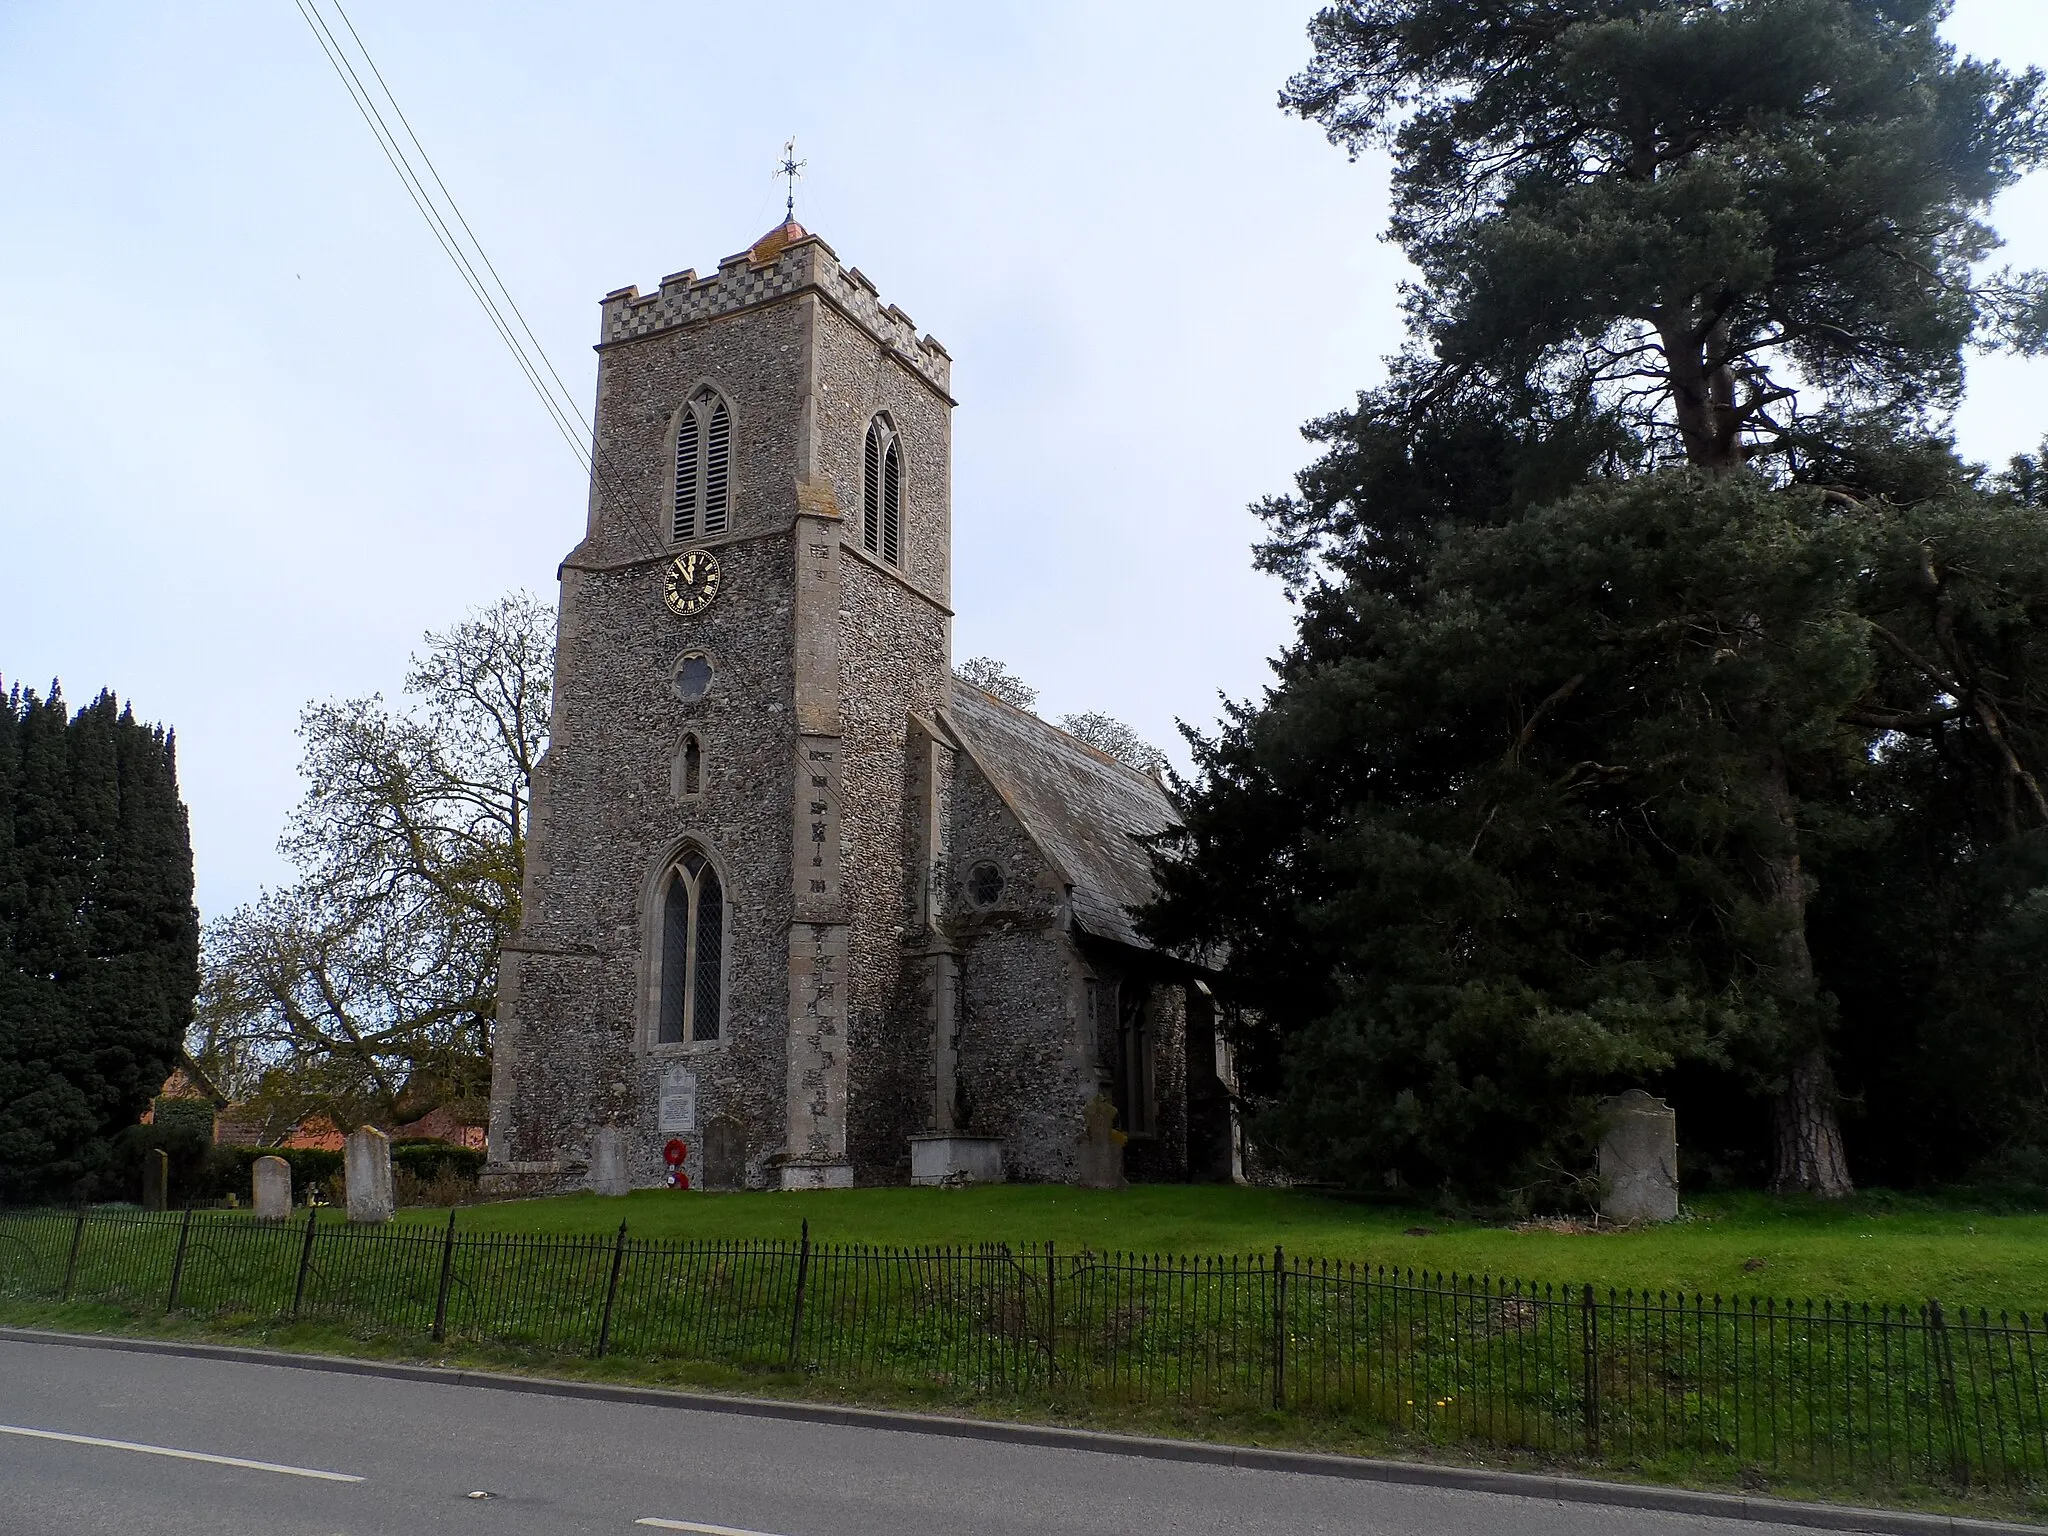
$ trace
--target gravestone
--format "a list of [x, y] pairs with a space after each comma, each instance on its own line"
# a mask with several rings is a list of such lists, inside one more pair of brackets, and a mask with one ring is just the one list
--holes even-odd
[[1115, 1128], [1116, 1110], [1113, 1103], [1105, 1094], [1097, 1093], [1084, 1109], [1084, 1129], [1079, 1148], [1077, 1181], [1082, 1188], [1117, 1189], [1125, 1187], [1124, 1166], [1124, 1148], [1127, 1137]]
[[256, 1159], [252, 1166], [252, 1203], [257, 1220], [284, 1220], [290, 1217], [292, 1205], [292, 1170], [288, 1161], [279, 1156], [269, 1155]]
[[595, 1130], [591, 1155], [589, 1181], [592, 1192], [604, 1196], [625, 1196], [629, 1191], [625, 1137], [623, 1132], [618, 1126], [606, 1125]]
[[168, 1196], [168, 1155], [162, 1148], [152, 1148], [144, 1156], [142, 1202], [145, 1209], [159, 1211], [166, 1209]]
[[383, 1223], [391, 1220], [394, 1212], [393, 1176], [389, 1138], [375, 1127], [362, 1127], [348, 1136], [345, 1145], [345, 1178], [348, 1219], [353, 1223]]
[[743, 1187], [746, 1168], [746, 1144], [744, 1128], [735, 1118], [718, 1115], [707, 1122], [703, 1134], [703, 1187], [710, 1190], [737, 1190]]
[[1615, 1222], [1626, 1224], [1674, 1220], [1679, 1212], [1675, 1111], [1668, 1104], [1641, 1089], [1633, 1089], [1601, 1101], [1603, 1135], [1598, 1154], [1598, 1172], [1605, 1187], [1601, 1205], [1602, 1214]]

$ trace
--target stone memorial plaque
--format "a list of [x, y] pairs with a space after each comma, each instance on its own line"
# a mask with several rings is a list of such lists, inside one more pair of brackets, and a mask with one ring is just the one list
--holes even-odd
[[697, 1129], [697, 1075], [689, 1068], [677, 1065], [663, 1070], [659, 1097], [659, 1130], [663, 1135], [693, 1132]]

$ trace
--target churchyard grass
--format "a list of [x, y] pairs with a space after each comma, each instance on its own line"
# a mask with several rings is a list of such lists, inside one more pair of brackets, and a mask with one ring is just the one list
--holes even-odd
[[[714, 1194], [643, 1191], [621, 1199], [581, 1195], [462, 1207], [457, 1222], [467, 1232], [609, 1235], [623, 1218], [636, 1238], [794, 1238], [806, 1220], [815, 1241], [903, 1246], [1054, 1243], [1060, 1251], [1268, 1255], [1276, 1244], [1292, 1255], [1577, 1285], [1720, 1295], [1829, 1296], [1914, 1305], [1936, 1296], [1948, 1303], [2038, 1312], [2048, 1307], [2048, 1212], [1996, 1210], [1978, 1201], [1873, 1192], [1840, 1203], [1745, 1194], [1703, 1196], [1688, 1202], [1686, 1221], [1633, 1231], [1569, 1232], [1448, 1218], [1420, 1208], [1378, 1205], [1307, 1192], [1244, 1187], [1147, 1185], [1109, 1193], [1056, 1186], [1005, 1185], [949, 1189], [874, 1189], [798, 1193]], [[446, 1209], [402, 1210], [400, 1221], [442, 1223]]]

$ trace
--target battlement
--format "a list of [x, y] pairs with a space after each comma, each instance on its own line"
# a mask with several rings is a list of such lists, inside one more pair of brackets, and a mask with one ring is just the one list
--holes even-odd
[[951, 355], [933, 336], [918, 336], [913, 319], [893, 304], [882, 305], [875, 284], [856, 268], [843, 268], [829, 245], [791, 221], [770, 232], [746, 251], [721, 259], [716, 274], [700, 279], [692, 268], [664, 277], [655, 292], [644, 295], [633, 285], [606, 294], [602, 302], [601, 345], [621, 343], [813, 289], [821, 292], [885, 344], [910, 368], [943, 393], [949, 393]]

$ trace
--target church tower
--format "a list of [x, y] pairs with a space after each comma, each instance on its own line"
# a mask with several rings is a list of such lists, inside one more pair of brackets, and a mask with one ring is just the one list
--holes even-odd
[[863, 1151], [849, 1141], [849, 1104], [858, 1104], [867, 1146], [900, 1149], [929, 1121], [931, 1026], [907, 953], [916, 948], [926, 814], [905, 791], [919, 771], [910, 721], [938, 718], [948, 696], [950, 607], [950, 357], [862, 276], [791, 219], [705, 278], [685, 270], [645, 295], [623, 288], [603, 300], [592, 482], [586, 535], [563, 561], [552, 740], [535, 795], [521, 925], [503, 956], [489, 1141], [490, 1181], [500, 1189], [577, 1188], [621, 1150], [631, 1184], [660, 1183], [663, 1147], [680, 1139], [698, 1187], [833, 1187], [851, 1184]]

